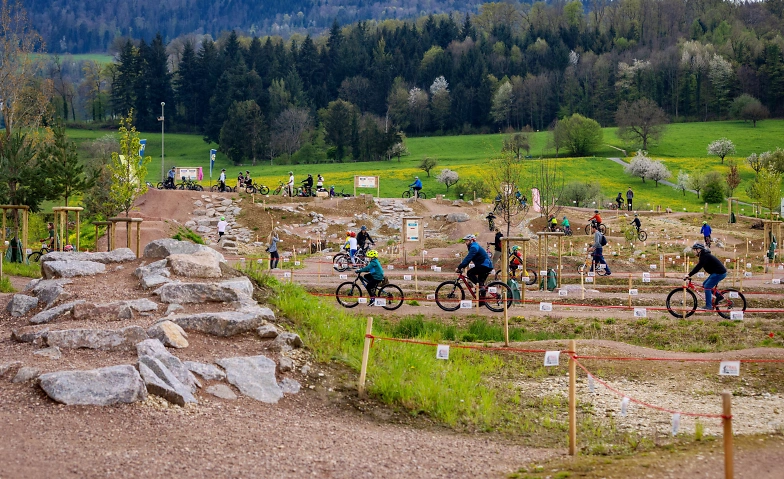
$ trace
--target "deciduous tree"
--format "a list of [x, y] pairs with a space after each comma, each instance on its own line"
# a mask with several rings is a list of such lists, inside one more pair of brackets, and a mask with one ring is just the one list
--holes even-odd
[[599, 124], [594, 120], [576, 113], [570, 117], [560, 120], [556, 126], [554, 134], [557, 137], [562, 138], [566, 147], [571, 151], [574, 156], [586, 156], [593, 152], [603, 142], [603, 133]]
[[720, 156], [722, 165], [726, 156], [735, 153], [735, 147], [734, 143], [730, 140], [724, 137], [714, 141], [708, 145], [707, 150], [708, 155]]
[[112, 176], [112, 182], [110, 188], [109, 201], [128, 216], [134, 205], [136, 199], [147, 191], [145, 180], [147, 173], [147, 166], [151, 160], [149, 156], [141, 157], [139, 153], [140, 147], [139, 134], [133, 124], [133, 112], [131, 111], [128, 116], [120, 120], [119, 137], [120, 151], [111, 153], [111, 160], [107, 166]]
[[659, 140], [665, 131], [668, 118], [665, 112], [653, 101], [647, 98], [642, 98], [631, 103], [622, 102], [616, 113], [616, 121], [618, 125], [618, 136], [632, 143], [641, 145], [643, 150], [647, 150], [650, 141]]

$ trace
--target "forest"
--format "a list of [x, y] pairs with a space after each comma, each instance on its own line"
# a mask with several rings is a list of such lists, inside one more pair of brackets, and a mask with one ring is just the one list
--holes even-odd
[[[410, 21], [393, 20], [360, 22], [342, 26], [336, 21], [323, 36], [259, 37], [231, 31], [214, 40], [208, 35], [186, 36], [166, 43], [160, 33], [148, 41], [126, 39], [112, 65], [85, 62], [92, 86], [67, 87], [66, 69], [50, 64], [48, 70], [61, 97], [57, 100], [60, 115], [76, 120], [75, 103], [81, 104], [87, 120], [98, 122], [121, 116], [133, 108], [137, 127], [143, 131], [156, 131], [161, 102], [165, 102], [167, 130], [201, 133], [207, 141], [215, 141], [236, 162], [296, 156], [293, 161], [365, 161], [393, 157], [403, 134], [411, 136], [550, 129], [556, 120], [578, 114], [609, 127], [617, 123], [619, 107], [647, 98], [659, 107], [670, 122], [719, 120], [735, 117], [754, 121], [784, 114], [784, 40], [780, 34], [784, 2], [737, 3], [715, 0], [688, 3], [678, 0], [598, 1], [585, 5], [578, 1], [545, 4], [485, 3], [476, 15], [430, 15]], [[743, 118], [744, 110], [755, 113]]]

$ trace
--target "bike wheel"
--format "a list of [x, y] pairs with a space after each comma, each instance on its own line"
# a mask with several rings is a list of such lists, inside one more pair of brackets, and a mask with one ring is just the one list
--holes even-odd
[[[506, 297], [507, 309], [511, 307], [513, 299], [511, 288], [502, 282], [493, 282], [489, 284], [488, 283], [484, 300], [480, 299], [488, 309], [494, 312], [504, 312], [504, 303], [503, 296], [505, 290], [506, 292]], [[495, 288], [495, 292], [491, 293], [489, 288]]]
[[528, 279], [521, 278], [521, 280], [525, 282], [526, 285], [533, 285], [537, 283], [538, 275], [536, 271], [532, 269], [528, 268], [527, 267], [526, 271], [528, 275]]
[[594, 270], [595, 274], [599, 276], [603, 276], [607, 275], [607, 271], [606, 266], [601, 264], [602, 263], [594, 263]]
[[427, 195], [425, 193], [420, 191], [417, 196], [418, 196], [419, 199], [427, 199]]
[[39, 261], [41, 257], [41, 252], [39, 251], [35, 251], [33, 252], [27, 256], [28, 261], [31, 262], [39, 262]]
[[574, 234], [573, 233], [571, 229], [570, 227], [569, 229], [565, 231], [565, 235], [570, 237]]
[[271, 193], [276, 196], [280, 194], [281, 192], [281, 188], [278, 188], [276, 189]]
[[388, 284], [378, 290], [376, 297], [381, 298], [386, 300], [386, 304], [382, 308], [389, 310], [397, 310], [403, 303], [404, 299], [404, 295], [401, 289], [397, 285]]
[[[683, 310], [685, 310], [685, 317], [689, 317], [693, 315], [698, 305], [698, 301], [694, 292], [689, 289], [681, 287], [672, 290], [667, 297], [666, 302], [666, 306], [671, 315], [677, 318], [684, 318]], [[684, 289], [685, 291], [685, 301], [684, 298]]]
[[401, 196], [403, 198], [410, 198], [411, 196], [411, 192], [409, 191], [404, 191]]
[[586, 235], [590, 235], [591, 233], [591, 225], [586, 225], [584, 229]]
[[447, 281], [442, 283], [436, 288], [435, 295], [436, 304], [444, 311], [457, 311], [460, 307], [460, 302], [465, 299], [465, 293], [461, 285], [456, 281]]
[[337, 271], [341, 272], [346, 271], [349, 267], [350, 263], [350, 259], [349, 255], [344, 253], [336, 255], [333, 259], [333, 268]]
[[164, 185], [163, 182], [158, 182], [156, 186], [156, 188], [160, 190], [160, 189], [164, 189]]
[[336, 290], [336, 298], [338, 303], [347, 308], [353, 308], [359, 304], [358, 298], [362, 296], [362, 290], [360, 286], [352, 282], [345, 282], [340, 284]]
[[[746, 307], [746, 300], [744, 294], [733, 288], [727, 288], [729, 289], [719, 291], [723, 296], [720, 301], [714, 298], [714, 304], [718, 314], [725, 319], [731, 319], [731, 310], [736, 310], [745, 311]], [[737, 293], [738, 298], [731, 298], [731, 293]]]
[[204, 191], [204, 189], [202, 185], [198, 184], [195, 187], [196, 191]]
[[216, 185], [214, 185], [210, 187], [210, 192], [217, 192], [219, 187]]
[[176, 189], [180, 190], [184, 190], [184, 186], [186, 185], [183, 184], [179, 184]]
[[642, 241], [646, 241], [648, 236], [646, 232], [644, 231], [640, 231], [638, 235], [639, 240]]
[[268, 187], [263, 185], [259, 188], [258, 189], [259, 193], [265, 195], [269, 194], [269, 190], [270, 191]]
[[255, 187], [249, 186], [245, 188], [245, 192], [248, 194], [254, 194], [256, 191]]

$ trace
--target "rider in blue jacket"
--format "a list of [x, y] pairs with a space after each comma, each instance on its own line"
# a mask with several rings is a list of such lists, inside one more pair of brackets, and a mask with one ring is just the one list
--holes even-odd
[[471, 282], [480, 285], [480, 297], [483, 297], [485, 293], [484, 286], [485, 281], [493, 268], [492, 262], [487, 253], [476, 241], [476, 235], [470, 234], [463, 238], [468, 249], [468, 254], [458, 266], [455, 272], [459, 273], [473, 261], [474, 267], [468, 270], [466, 275]]
[[703, 221], [703, 224], [701, 228], [700, 232], [703, 236], [706, 243], [710, 242], [712, 230], [710, 226], [708, 225], [706, 221]]
[[415, 177], [415, 182], [408, 186], [414, 189], [417, 197], [419, 197], [419, 193], [422, 188], [422, 183], [418, 176]]

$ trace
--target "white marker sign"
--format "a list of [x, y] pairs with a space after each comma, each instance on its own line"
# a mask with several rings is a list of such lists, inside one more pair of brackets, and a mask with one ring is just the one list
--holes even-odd
[[731, 311], [730, 314], [730, 318], [731, 320], [742, 321], [744, 318], [744, 312], [742, 311]]
[[624, 417], [627, 415], [628, 405], [629, 407], [630, 398], [626, 397], [624, 397], [621, 402], [621, 416]]
[[752, 272], [747, 272], [749, 271], [745, 272], [744, 273], [744, 277], [748, 278], [751, 277], [752, 277]]
[[672, 435], [674, 436], [678, 433], [680, 422], [681, 417], [680, 413], [676, 413], [672, 415], [671, 426], [672, 424]]
[[441, 268], [440, 266], [436, 266], [433, 268], [434, 272], [441, 272]]
[[296, 266], [300, 266], [301, 262], [299, 261], [295, 261], [294, 264]]
[[738, 292], [732, 291], [729, 293], [729, 297], [733, 299], [738, 299], [739, 297], [739, 296]]
[[412, 275], [404, 275], [403, 278], [406, 281], [408, 281], [412, 280]]
[[780, 284], [781, 282], [780, 278], [773, 278], [772, 280], [772, 284]]
[[346, 280], [348, 278], [346, 274], [340, 274], [339, 277], [339, 279]]
[[284, 272], [283, 277], [286, 278], [290, 278], [291, 276], [291, 272]]
[[558, 291], [558, 295], [562, 297], [564, 297], [568, 295], [568, 290], [564, 289], [559, 289]]
[[740, 361], [722, 361], [720, 365], [719, 376], [739, 376], [740, 368]]
[[637, 296], [638, 294], [638, 290], [636, 289], [630, 289], [629, 291], [629, 295], [632, 296]]
[[544, 366], [548, 367], [555, 366], [559, 366], [559, 361], [560, 351], [546, 351], [544, 359]]
[[413, 271], [414, 269], [414, 267], [413, 266], [409, 266], [408, 269], [409, 271]]
[[637, 318], [647, 318], [647, 309], [645, 308], [634, 308], [634, 317]]
[[367, 304], [368, 301], [367, 298], [363, 297], [358, 297], [357, 300], [358, 304]]
[[442, 360], [448, 360], [449, 358], [449, 345], [438, 345], [437, 347], [436, 358]]
[[435, 300], [435, 294], [428, 294], [426, 297], [427, 300]]
[[593, 283], [594, 281], [594, 277], [590, 276], [585, 278], [585, 282], [589, 283]]
[[701, 278], [705, 276], [705, 273], [701, 271], [697, 273], [697, 277], [700, 277]]
[[394, 268], [395, 270], [394, 265], [391, 265], [391, 264], [387, 266], [388, 271], [389, 270], [394, 270]]
[[643, 277], [642, 280], [643, 283], [649, 283], [651, 282], [651, 278], [649, 277]]
[[460, 303], [460, 308], [463, 309], [471, 309], [472, 307], [472, 301], [470, 300], [461, 300]]
[[387, 305], [387, 300], [384, 298], [376, 298], [374, 302], [375, 306], [380, 306], [382, 307]]
[[487, 293], [492, 294], [498, 293], [497, 292], [497, 288], [495, 287], [490, 287], [487, 289]]
[[540, 302], [539, 307], [540, 307], [540, 311], [552, 311], [552, 303], [546, 302]]

